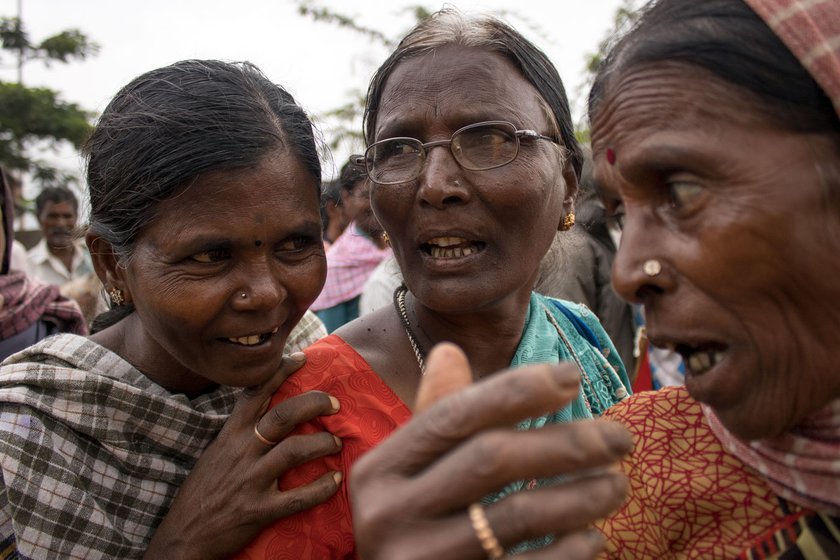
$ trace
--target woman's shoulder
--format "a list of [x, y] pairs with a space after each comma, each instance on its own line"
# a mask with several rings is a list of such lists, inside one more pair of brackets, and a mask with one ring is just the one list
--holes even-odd
[[555, 317], [561, 317], [572, 323], [579, 332], [588, 330], [591, 331], [591, 335], [598, 339], [599, 345], [603, 345], [603, 340], [608, 340], [608, 336], [596, 314], [585, 303], [575, 303], [571, 301], [547, 296], [536, 293], [534, 295], [545, 305], [550, 309]]
[[283, 383], [274, 395], [273, 403], [295, 395], [314, 390], [326, 392], [337, 397], [341, 395], [358, 393], [362, 388], [378, 381], [378, 377], [366, 360], [347, 342], [340, 335], [332, 334], [317, 341], [304, 350], [306, 357], [306, 363]]
[[63, 333], [47, 337], [24, 349], [8, 357], [0, 366], [28, 364], [58, 363], [72, 365], [79, 365], [89, 361], [90, 353], [98, 348], [105, 349], [85, 336], [67, 333]]
[[692, 398], [684, 386], [665, 387], [659, 390], [636, 393], [610, 408], [604, 413], [602, 417], [623, 422], [633, 432], [638, 432], [652, 425], [671, 426], [676, 429], [705, 422], [702, 410], [698, 401]]

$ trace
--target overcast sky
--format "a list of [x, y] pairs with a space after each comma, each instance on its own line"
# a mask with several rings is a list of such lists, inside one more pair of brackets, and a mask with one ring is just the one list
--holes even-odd
[[[185, 58], [218, 58], [226, 60], [248, 60], [258, 65], [272, 80], [286, 87], [311, 114], [318, 115], [345, 103], [351, 90], [364, 90], [373, 71], [386, 58], [387, 50], [355, 32], [298, 15], [296, 2], [288, 0], [0, 0], [0, 16], [16, 16], [19, 1], [23, 3], [23, 19], [33, 42], [68, 28], [78, 28], [101, 47], [99, 55], [85, 61], [47, 67], [36, 61], [24, 69], [24, 83], [30, 86], [43, 85], [59, 91], [62, 97], [98, 114], [120, 87], [142, 72]], [[546, 51], [559, 70], [572, 100], [579, 99], [586, 53], [594, 52], [610, 25], [619, 0], [454, 0], [447, 3], [469, 12], [490, 12], [501, 16]], [[381, 30], [388, 37], [398, 37], [412, 25], [414, 19], [406, 7], [420, 4], [433, 11], [443, 4], [428, 0], [317, 0], [317, 4], [354, 17], [360, 24]], [[11, 81], [17, 79], [11, 58], [3, 53], [0, 80]], [[75, 154], [61, 154], [59, 164], [73, 170], [81, 169]], [[581, 99], [574, 112], [580, 117], [584, 109]], [[329, 163], [324, 171], [330, 176], [333, 169]]]

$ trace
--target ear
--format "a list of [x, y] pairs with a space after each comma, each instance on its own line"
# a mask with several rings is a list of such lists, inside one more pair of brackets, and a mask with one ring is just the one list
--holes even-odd
[[130, 304], [133, 298], [125, 280], [127, 271], [120, 258], [114, 251], [112, 245], [106, 240], [93, 232], [87, 232], [85, 239], [95, 272], [108, 293], [115, 288], [121, 291], [125, 302]]
[[578, 193], [578, 179], [573, 167], [568, 161], [564, 167], [563, 176], [565, 184], [563, 203], [563, 209], [559, 218], [558, 227], [558, 231], [564, 231], [563, 225], [567, 215], [574, 212], [574, 202]]

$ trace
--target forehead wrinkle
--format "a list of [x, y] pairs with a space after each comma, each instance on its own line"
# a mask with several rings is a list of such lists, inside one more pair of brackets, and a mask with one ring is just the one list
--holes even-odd
[[[436, 50], [421, 56], [404, 60], [395, 69], [383, 91], [376, 129], [377, 139], [384, 130], [390, 135], [391, 126], [401, 131], [424, 119], [448, 119], [443, 107], [458, 106], [457, 114], [449, 115], [454, 126], [458, 127], [486, 120], [511, 120], [517, 127], [532, 128], [544, 120], [552, 134], [557, 130], [553, 114], [536, 89], [508, 59], [492, 51], [471, 47], [459, 47], [456, 53], [465, 49], [474, 50], [489, 55], [485, 63], [467, 66], [447, 63], [440, 52]], [[499, 69], [524, 83], [532, 95], [525, 100], [513, 90], [513, 84], [499, 81]], [[464, 97], [464, 91], [461, 85], [465, 80], [488, 84], [487, 88], [477, 88], [469, 91], [469, 103], [447, 103], [452, 99], [458, 100]], [[429, 74], [434, 74], [434, 79], [428, 79]]]
[[600, 155], [607, 147], [604, 142], [612, 143], [622, 142], [629, 136], [637, 135], [640, 128], [677, 130], [687, 128], [696, 130], [698, 122], [723, 119], [744, 125], [777, 128], [764, 111], [761, 102], [750, 93], [719, 78], [711, 72], [695, 66], [678, 63], [660, 63], [632, 70], [625, 75], [615, 78], [613, 90], [601, 104], [595, 115], [592, 127], [592, 138], [593, 150]]

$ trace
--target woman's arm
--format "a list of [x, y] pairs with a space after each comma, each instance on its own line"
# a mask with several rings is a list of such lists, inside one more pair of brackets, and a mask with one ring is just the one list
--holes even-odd
[[521, 419], [555, 410], [570, 402], [579, 389], [579, 377], [573, 364], [531, 366], [497, 374], [459, 391], [471, 382], [471, 373], [464, 354], [452, 345], [440, 345], [429, 356], [427, 372], [418, 394], [417, 415], [381, 445], [359, 460], [352, 471], [351, 490], [355, 536], [360, 557], [368, 559], [481, 559], [489, 556], [481, 547], [466, 510], [486, 494], [516, 480], [564, 475], [568, 481], [555, 487], [520, 492], [483, 509], [502, 548], [552, 532], [557, 540], [547, 549], [520, 555], [524, 558], [594, 558], [602, 546], [602, 537], [588, 525], [620, 505], [626, 493], [626, 480], [611, 467], [631, 449], [632, 442], [626, 430], [617, 423], [602, 421], [579, 422], [520, 432], [509, 428]]
[[[305, 393], [279, 404], [266, 412], [266, 408], [275, 390], [306, 361], [302, 352], [286, 357], [277, 375], [263, 386], [246, 389], [219, 435], [203, 454], [180, 489], [168, 513], [151, 539], [144, 558], [201, 559], [226, 558], [234, 554], [254, 538], [262, 528], [279, 518], [307, 509], [328, 499], [336, 492], [341, 481], [340, 473], [329, 473], [308, 485], [282, 492], [277, 489], [277, 479], [290, 468], [315, 458], [337, 452], [341, 447], [340, 441], [329, 433], [284, 437], [298, 424], [320, 415], [333, 414], [338, 411], [338, 401], [323, 392]], [[259, 440], [254, 431], [255, 426], [266, 440], [280, 443], [270, 447]]]

